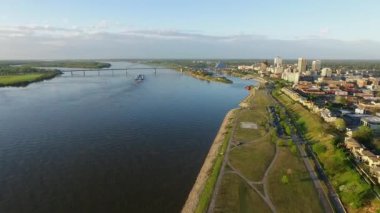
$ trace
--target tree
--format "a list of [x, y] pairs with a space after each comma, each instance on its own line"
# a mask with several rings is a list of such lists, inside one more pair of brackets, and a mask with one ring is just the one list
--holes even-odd
[[359, 142], [363, 144], [369, 146], [373, 139], [373, 133], [371, 129], [369, 127], [365, 126], [360, 126], [357, 130], [353, 132], [353, 138], [357, 140]]
[[336, 96], [335, 98], [335, 102], [341, 104], [345, 105], [346, 103], [347, 105], [347, 99], [345, 97], [341, 96]]
[[290, 136], [292, 131], [291, 127], [290, 126], [286, 124], [285, 126], [284, 124], [284, 129], [286, 134]]
[[327, 147], [325, 145], [318, 143], [316, 143], [312, 145], [312, 147], [313, 151], [317, 153], [318, 155], [326, 152], [327, 151]]
[[278, 139], [277, 145], [281, 147], [284, 146], [285, 146], [285, 142], [284, 141], [280, 139], [279, 141]]
[[288, 184], [289, 183], [289, 179], [287, 175], [283, 175], [281, 179], [281, 182], [284, 184]]
[[296, 145], [292, 144], [294, 145], [291, 145], [290, 149], [291, 153], [296, 154], [297, 154], [297, 149]]
[[344, 131], [346, 129], [346, 125], [345, 121], [341, 118], [337, 118], [335, 122], [335, 127], [340, 131]]

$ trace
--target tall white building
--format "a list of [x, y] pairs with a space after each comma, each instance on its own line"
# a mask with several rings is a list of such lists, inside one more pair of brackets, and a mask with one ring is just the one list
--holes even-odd
[[282, 67], [282, 63], [283, 61], [281, 57], [277, 56], [278, 57], [274, 58], [274, 66], [277, 67]]
[[314, 60], [312, 63], [312, 71], [319, 71], [321, 68], [321, 61], [319, 60]]
[[298, 84], [300, 76], [300, 72], [296, 69], [290, 68], [286, 68], [283, 72], [281, 77], [282, 79], [287, 81], [292, 82], [295, 84]]
[[297, 67], [298, 71], [302, 73], [306, 71], [306, 68], [307, 62], [305, 58], [298, 58], [298, 62]]
[[331, 77], [332, 75], [332, 69], [330, 68], [323, 68], [321, 72], [321, 76], [324, 77]]

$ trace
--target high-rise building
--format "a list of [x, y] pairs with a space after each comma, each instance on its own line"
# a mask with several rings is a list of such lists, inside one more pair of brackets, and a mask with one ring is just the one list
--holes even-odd
[[307, 62], [305, 58], [298, 58], [298, 63], [297, 67], [298, 71], [302, 73], [306, 71], [306, 68]]
[[264, 60], [266, 61], [261, 62], [260, 65], [260, 71], [262, 72], [266, 72], [269, 64], [268, 65], [268, 61]]
[[312, 63], [312, 71], [319, 71], [321, 68], [321, 61], [319, 60], [314, 60]]
[[277, 56], [278, 57], [274, 58], [274, 66], [277, 67], [282, 67], [282, 62], [283, 62], [281, 57]]
[[283, 71], [281, 78], [286, 81], [293, 82], [294, 84], [298, 84], [300, 77], [300, 71], [299, 73], [298, 69], [294, 69], [293, 67], [289, 67], [287, 68]]
[[331, 77], [332, 75], [332, 69], [330, 68], [323, 68], [321, 72], [321, 76], [324, 77]]

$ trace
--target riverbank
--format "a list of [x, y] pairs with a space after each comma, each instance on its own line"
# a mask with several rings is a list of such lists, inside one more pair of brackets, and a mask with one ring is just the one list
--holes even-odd
[[224, 157], [224, 153], [228, 144], [229, 138], [231, 135], [232, 125], [234, 121], [236, 112], [237, 109], [232, 109], [227, 113], [217, 134], [207, 156], [201, 169], [198, 175], [194, 185], [182, 210], [183, 213], [205, 212], [211, 199], [215, 184], [219, 174]]

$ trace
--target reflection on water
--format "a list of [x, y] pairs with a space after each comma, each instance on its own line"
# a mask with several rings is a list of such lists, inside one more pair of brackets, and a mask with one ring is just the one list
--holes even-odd
[[[30, 85], [25, 88], [0, 88], [0, 212], [178, 212], [185, 201], [211, 143], [226, 112], [235, 106], [247, 94], [243, 87], [250, 82], [240, 81], [233, 85], [202, 82], [170, 70], [159, 70], [156, 75], [152, 71], [130, 70], [126, 76], [124, 71], [114, 71], [113, 77], [111, 73], [86, 73], [87, 76], [66, 74], [52, 80]], [[143, 72], [147, 79], [140, 83], [134, 81], [135, 75]], [[114, 68], [132, 66], [124, 62], [113, 63]]]

